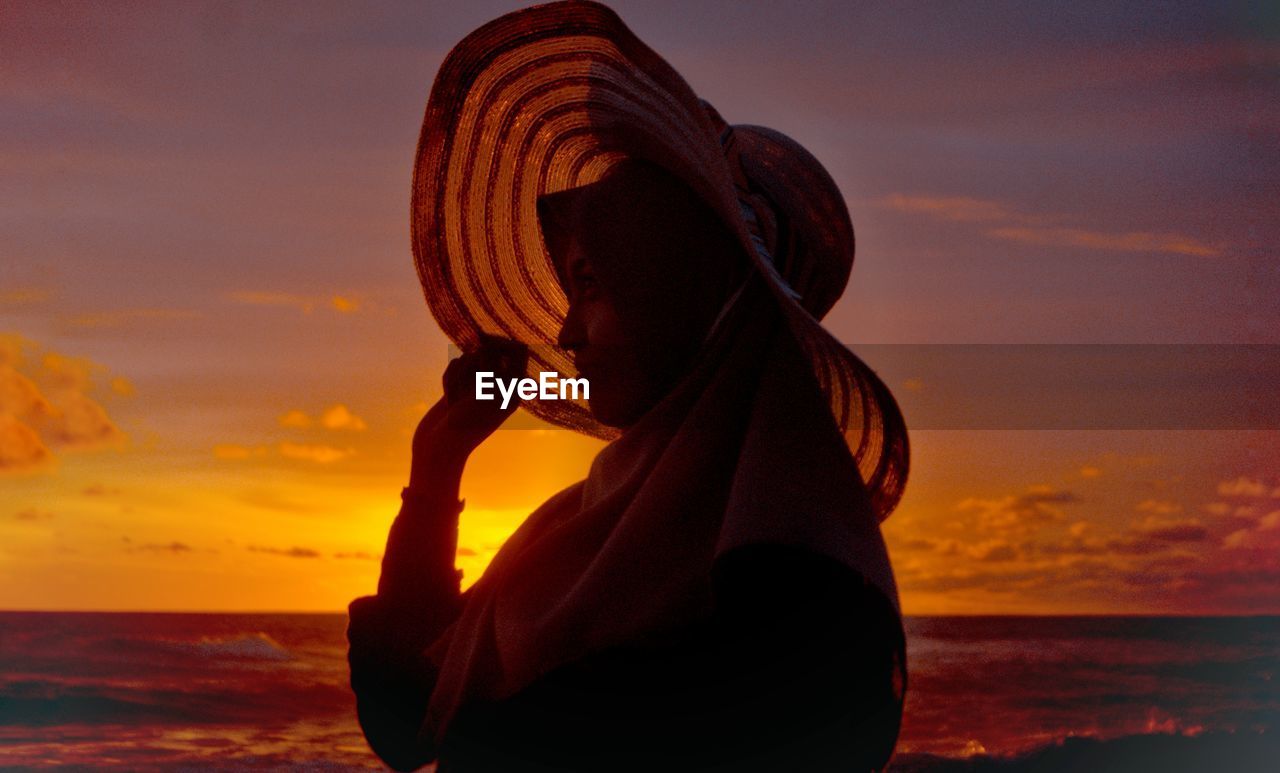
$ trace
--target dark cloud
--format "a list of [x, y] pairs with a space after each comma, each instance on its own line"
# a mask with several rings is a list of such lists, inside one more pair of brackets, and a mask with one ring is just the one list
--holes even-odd
[[134, 544], [129, 537], [124, 537], [122, 540], [128, 544], [127, 550], [130, 552], [146, 552], [166, 554], [180, 554], [193, 552], [194, 548], [187, 544], [179, 541], [173, 541], [166, 543], [146, 543]]
[[317, 558], [321, 556], [319, 552], [313, 549], [296, 546], [285, 548], [281, 548], [265, 546], [250, 545], [248, 548], [251, 552], [263, 553], [292, 558]]
[[34, 521], [51, 519], [54, 517], [53, 513], [47, 511], [39, 510], [35, 508], [27, 508], [14, 514], [15, 520], [28, 521]]

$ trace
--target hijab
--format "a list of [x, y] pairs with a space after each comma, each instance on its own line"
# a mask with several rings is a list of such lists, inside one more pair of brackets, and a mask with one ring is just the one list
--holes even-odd
[[540, 211], [549, 252], [558, 253], [556, 227], [575, 223], [589, 248], [595, 274], [650, 363], [673, 368], [673, 388], [594, 458], [586, 478], [553, 495], [516, 529], [472, 588], [458, 619], [425, 651], [440, 671], [419, 736], [441, 742], [456, 711], [466, 701], [502, 701], [558, 666], [615, 646], [660, 647], [678, 640], [686, 626], [709, 617], [715, 604], [711, 573], [720, 555], [745, 544], [772, 543], [801, 547], [835, 559], [859, 573], [897, 608], [897, 593], [870, 496], [808, 363], [765, 283], [694, 193], [658, 169], [638, 163], [624, 163], [595, 184], [548, 196]]

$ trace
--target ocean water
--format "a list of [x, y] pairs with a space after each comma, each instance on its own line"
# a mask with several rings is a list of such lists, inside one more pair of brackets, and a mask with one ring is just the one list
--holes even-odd
[[[1280, 618], [967, 617], [909, 619], [909, 705], [894, 767], [900, 770], [1280, 770]], [[34, 768], [66, 765], [131, 769], [382, 768], [366, 747], [354, 716], [345, 663], [345, 615], [0, 613], [0, 766]]]

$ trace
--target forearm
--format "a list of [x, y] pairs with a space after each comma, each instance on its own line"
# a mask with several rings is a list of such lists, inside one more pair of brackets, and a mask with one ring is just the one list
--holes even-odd
[[440, 487], [421, 489], [410, 486], [402, 491], [402, 506], [389, 532], [384, 552], [377, 592], [387, 605], [395, 605], [408, 614], [425, 606], [451, 602], [459, 595], [459, 576], [455, 566], [458, 537], [458, 522], [463, 505], [453, 493], [444, 493]]
[[463, 504], [456, 499], [461, 469], [439, 464], [429, 469], [415, 465], [418, 474], [410, 476], [411, 485], [402, 492], [402, 506], [389, 532], [377, 594], [356, 599], [349, 607], [349, 665], [360, 723], [373, 750], [394, 769], [413, 769], [434, 760], [436, 750], [418, 740], [417, 733], [436, 680], [436, 666], [423, 651], [455, 620], [461, 608], [460, 574], [455, 568], [458, 521]]

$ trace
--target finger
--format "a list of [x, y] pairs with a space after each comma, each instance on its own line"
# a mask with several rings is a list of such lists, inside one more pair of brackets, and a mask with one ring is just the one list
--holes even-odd
[[505, 378], [514, 378], [524, 375], [527, 364], [528, 347], [524, 343], [510, 339], [501, 338], [490, 336], [486, 340], [482, 350], [486, 359], [486, 367], [495, 371]]
[[506, 378], [519, 378], [525, 376], [526, 370], [527, 358], [517, 353], [503, 353], [501, 360], [501, 364], [502, 372]]

